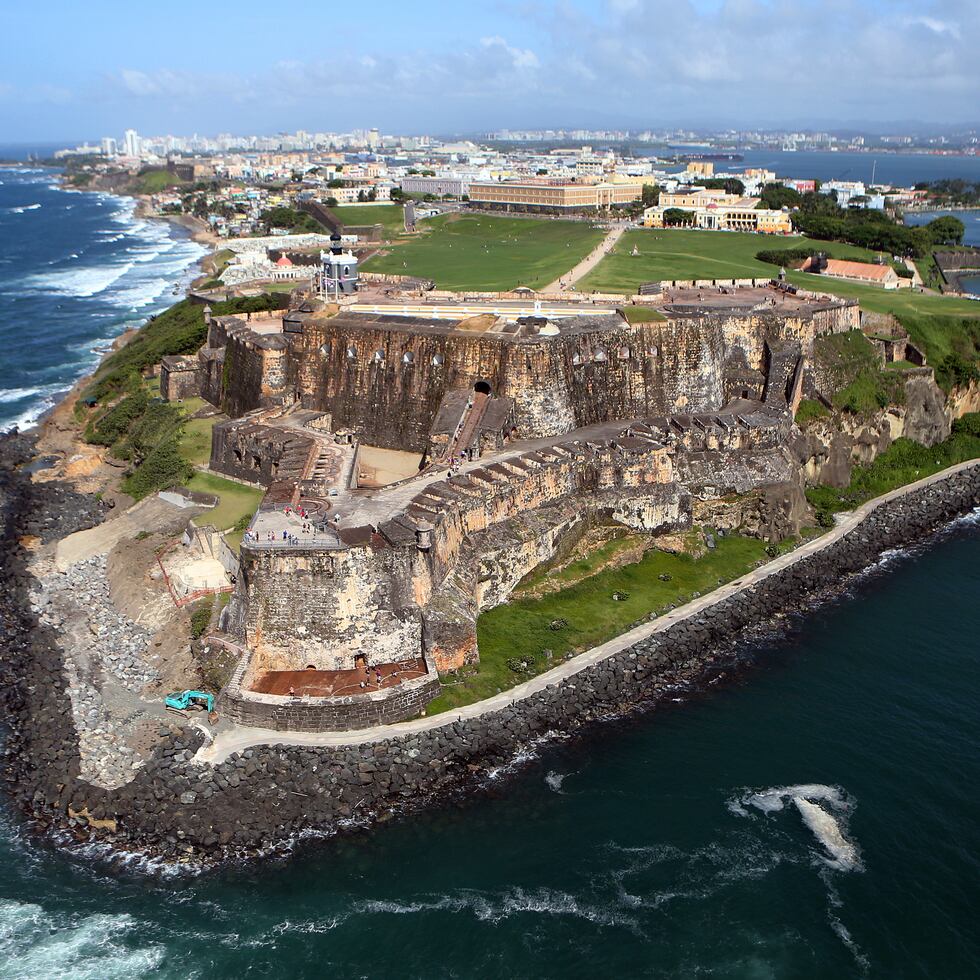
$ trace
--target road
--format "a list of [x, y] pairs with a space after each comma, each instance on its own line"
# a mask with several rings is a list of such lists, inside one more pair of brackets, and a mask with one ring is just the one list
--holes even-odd
[[570, 270], [542, 289], [542, 293], [557, 293], [570, 288], [580, 279], [587, 275], [612, 249], [628, 226], [624, 223], [618, 223], [612, 227], [598, 246]]

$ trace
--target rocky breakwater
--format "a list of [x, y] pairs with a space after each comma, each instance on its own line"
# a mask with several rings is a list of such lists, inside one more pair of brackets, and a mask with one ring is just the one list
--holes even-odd
[[127, 743], [133, 739], [135, 728], [145, 725], [143, 708], [136, 698], [144, 686], [160, 676], [146, 661], [151, 634], [119, 613], [111, 604], [106, 555], [99, 555], [77, 562], [61, 572], [52, 569], [38, 579], [31, 593], [32, 609], [41, 624], [51, 627], [60, 633], [67, 693], [78, 738], [81, 778], [110, 789], [124, 784], [141, 765], [136, 746]]
[[5, 546], [3, 612], [8, 638], [3, 651], [3, 697], [10, 726], [5, 755], [5, 777], [17, 803], [44, 826], [70, 827], [79, 837], [173, 857], [217, 858], [234, 853], [255, 854], [305, 831], [333, 832], [356, 823], [369, 823], [481, 781], [490, 769], [510, 763], [529, 744], [554, 732], [572, 732], [590, 721], [656, 701], [680, 681], [697, 679], [747, 629], [788, 611], [874, 562], [882, 550], [908, 544], [980, 501], [980, 465], [968, 465], [865, 509], [856, 519], [744, 578], [669, 614], [516, 689], [457, 713], [392, 726], [388, 732], [334, 735], [328, 744], [255, 744], [228, 755], [199, 752], [204, 736], [195, 731], [164, 736], [127, 782], [112, 788], [84, 778], [64, 657], [53, 624], [40, 622], [30, 606], [29, 578], [10, 518], [22, 517], [32, 488], [4, 478]]

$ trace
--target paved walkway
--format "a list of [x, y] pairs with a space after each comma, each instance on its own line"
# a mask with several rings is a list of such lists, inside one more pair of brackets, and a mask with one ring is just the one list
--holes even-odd
[[94, 527], [73, 533], [57, 542], [55, 556], [56, 568], [62, 572], [71, 565], [94, 556], [108, 553], [119, 541], [135, 537], [142, 531], [173, 531], [175, 527], [202, 512], [203, 508], [197, 507], [185, 508], [166, 502], [155, 494], [135, 504], [122, 513]]
[[195, 762], [217, 764], [251, 746], [269, 744], [335, 747], [356, 745], [420, 733], [497, 711], [540, 692], [550, 685], [560, 682], [685, 619], [695, 616], [707, 608], [744, 590], [834, 543], [858, 526], [867, 516], [884, 503], [978, 465], [977, 459], [962, 463], [873, 499], [840, 519], [835, 528], [736, 580], [577, 656], [534, 678], [493, 697], [452, 711], [401, 723], [346, 732], [302, 733], [278, 732], [240, 726], [231, 726], [217, 733], [211, 745], [202, 747], [195, 756]]
[[542, 289], [542, 293], [555, 293], [572, 288], [576, 282], [586, 276], [613, 248], [628, 226], [624, 223], [619, 223], [613, 226], [599, 245], [569, 271]]

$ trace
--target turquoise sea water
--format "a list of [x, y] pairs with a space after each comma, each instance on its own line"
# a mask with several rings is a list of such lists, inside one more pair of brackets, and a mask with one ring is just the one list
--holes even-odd
[[152, 878], [135, 872], [106, 874], [75, 858], [27, 845], [10, 829], [0, 852], [0, 977], [372, 977], [484, 977], [965, 978], [980, 975], [976, 912], [980, 898], [980, 757], [980, 678], [975, 627], [980, 585], [980, 529], [976, 518], [960, 523], [929, 549], [891, 556], [841, 600], [798, 623], [789, 641], [756, 644], [757, 667], [640, 718], [601, 725], [585, 739], [545, 746], [516, 776], [499, 776], [477, 797], [347, 838], [301, 844], [286, 862], [192, 877]]

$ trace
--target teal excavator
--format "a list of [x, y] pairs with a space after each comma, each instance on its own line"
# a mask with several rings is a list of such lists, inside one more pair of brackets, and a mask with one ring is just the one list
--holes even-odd
[[194, 706], [201, 705], [210, 713], [214, 711], [214, 695], [196, 690], [186, 690], [165, 696], [165, 707], [178, 711], [185, 711]]

